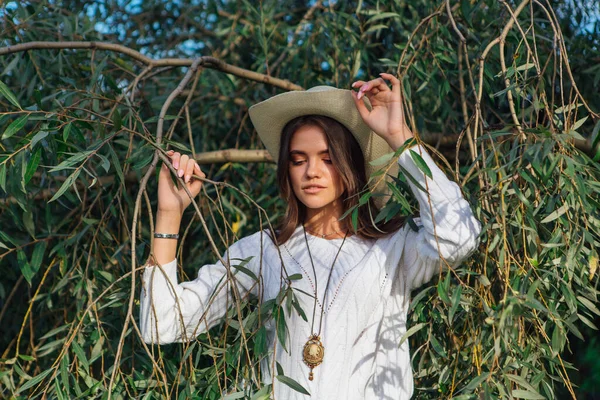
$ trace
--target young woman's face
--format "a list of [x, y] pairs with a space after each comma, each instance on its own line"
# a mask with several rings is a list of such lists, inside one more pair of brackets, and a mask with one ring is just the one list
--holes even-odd
[[290, 144], [290, 157], [289, 172], [290, 182], [294, 192], [299, 201], [305, 205], [309, 214], [316, 211], [323, 211], [329, 207], [336, 209], [341, 208], [341, 201], [340, 197], [344, 191], [343, 185], [339, 175], [332, 163], [325, 134], [320, 127], [306, 125], [301, 127], [293, 134]]

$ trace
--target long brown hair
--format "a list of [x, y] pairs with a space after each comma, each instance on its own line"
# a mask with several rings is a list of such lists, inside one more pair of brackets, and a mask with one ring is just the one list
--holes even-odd
[[[293, 134], [300, 128], [304, 126], [312, 126], [320, 128], [325, 134], [331, 159], [334, 167], [338, 173], [345, 189], [342, 195], [344, 211], [348, 210], [358, 204], [361, 192], [366, 188], [367, 181], [362, 150], [353, 135], [344, 125], [329, 117], [317, 115], [308, 115], [295, 118], [286, 124], [281, 135], [277, 174], [277, 179], [280, 195], [287, 204], [287, 209], [276, 231], [276, 241], [278, 245], [287, 241], [299, 224], [304, 222], [306, 215], [306, 208], [303, 203], [298, 200], [289, 181], [290, 145]], [[376, 227], [373, 222], [379, 211], [371, 198], [365, 205], [358, 207], [358, 219], [356, 235], [366, 239], [376, 239], [386, 236], [400, 228], [405, 220], [402, 216], [398, 216], [386, 222], [378, 223]], [[347, 215], [341, 222], [347, 226], [351, 226], [351, 215]]]

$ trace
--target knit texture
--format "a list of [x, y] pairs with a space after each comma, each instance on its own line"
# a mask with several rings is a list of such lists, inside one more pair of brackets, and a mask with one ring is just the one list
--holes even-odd
[[[285, 349], [276, 338], [273, 323], [268, 323], [269, 349], [275, 349], [275, 357], [286, 375], [297, 381], [311, 393], [310, 397], [299, 393], [274, 379], [274, 397], [281, 400], [302, 399], [410, 399], [413, 392], [413, 377], [407, 340], [398, 346], [407, 329], [406, 323], [411, 290], [427, 282], [447, 264], [456, 265], [477, 247], [480, 224], [474, 217], [458, 186], [447, 178], [421, 146], [410, 148], [420, 154], [432, 172], [433, 179], [426, 178], [414, 162], [408, 149], [399, 156], [398, 163], [405, 174], [410, 174], [428, 193], [421, 190], [409, 179], [409, 183], [420, 207], [419, 230], [415, 231], [407, 226], [379, 240], [366, 240], [353, 236], [346, 238], [334, 267], [324, 304], [321, 304], [332, 262], [342, 243], [342, 239], [329, 240], [309, 235], [308, 244], [315, 268], [313, 272], [302, 227], [298, 227], [288, 241], [277, 248], [264, 230], [233, 243], [222, 258], [233, 266], [249, 259], [245, 266], [261, 279], [258, 283], [248, 275], [230, 267], [233, 279], [227, 279], [227, 270], [221, 262], [201, 267], [195, 280], [178, 284], [176, 259], [161, 267], [149, 266], [144, 270], [141, 298], [140, 325], [143, 338], [147, 343], [167, 343], [189, 341], [221, 321], [231, 303], [231, 285], [235, 284], [241, 296], [252, 293], [264, 301], [275, 298], [284, 284], [282, 268], [290, 275], [299, 273], [302, 277], [291, 284], [309, 322], [294, 312], [286, 316], [288, 331]], [[315, 287], [319, 301], [314, 317], [317, 332], [322, 309], [324, 314], [321, 337], [325, 350], [324, 362], [314, 370], [314, 381], [308, 381], [309, 368], [302, 362], [302, 348], [311, 334]], [[262, 364], [263, 382], [272, 383], [272, 356]]]

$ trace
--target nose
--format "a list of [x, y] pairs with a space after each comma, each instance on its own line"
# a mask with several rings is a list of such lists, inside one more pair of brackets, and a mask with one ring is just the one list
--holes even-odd
[[321, 174], [320, 167], [318, 162], [314, 160], [309, 160], [306, 164], [306, 175], [308, 179], [316, 178], [320, 177]]

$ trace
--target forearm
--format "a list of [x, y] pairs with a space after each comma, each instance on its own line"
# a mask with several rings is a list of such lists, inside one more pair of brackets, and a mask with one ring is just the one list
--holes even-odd
[[[165, 264], [176, 258], [176, 252], [178, 241], [179, 240], [167, 238], [153, 238], [153, 250], [155, 262], [161, 264]], [[181, 214], [178, 212], [165, 212], [159, 210], [156, 215], [155, 230], [156, 233], [173, 234], [179, 233], [181, 221]]]

